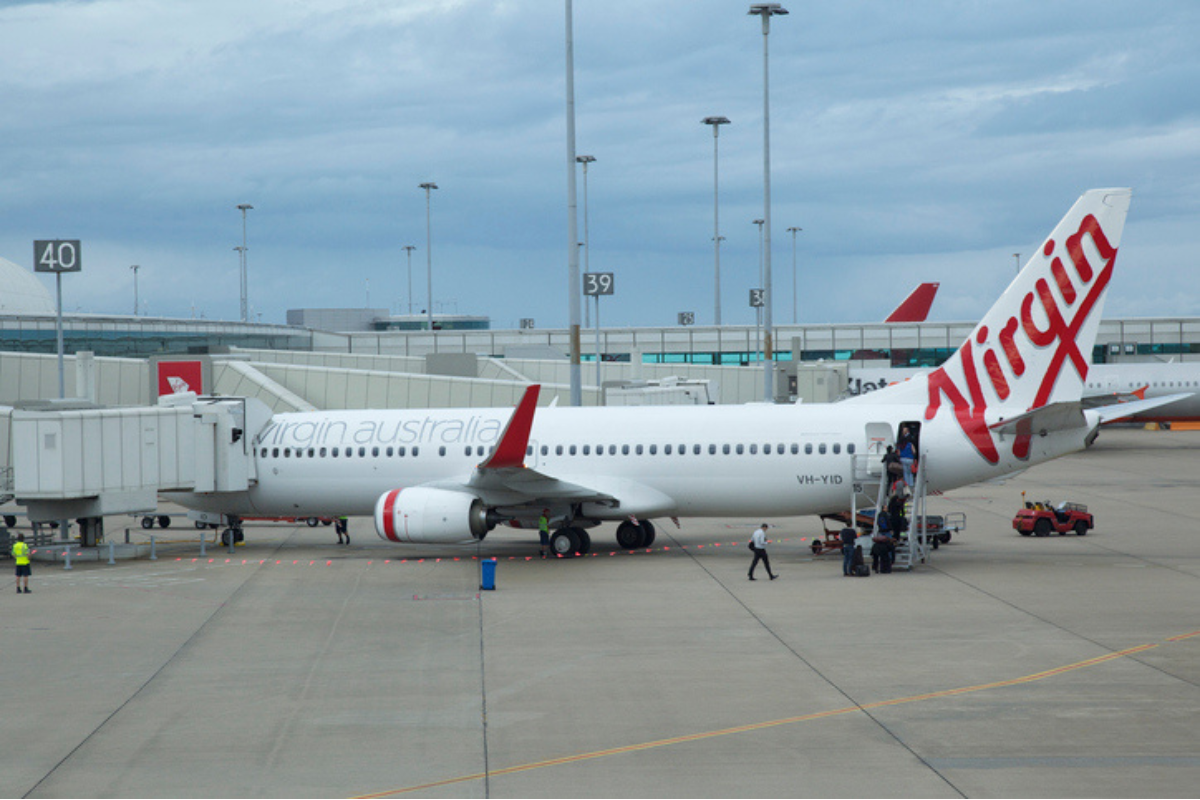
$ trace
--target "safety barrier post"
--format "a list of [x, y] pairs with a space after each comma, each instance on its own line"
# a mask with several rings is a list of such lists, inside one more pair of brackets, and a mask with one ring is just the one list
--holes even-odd
[[156, 536], [151, 534], [150, 539], [151, 548], [150, 557], [150, 561], [157, 560], [156, 549]]
[[206, 530], [201, 530], [200, 535], [200, 557], [202, 558], [206, 556]]
[[108, 558], [108, 565], [115, 565], [115, 542], [110, 539], [108, 543], [108, 549], [109, 553]]
[[70, 549], [70, 545], [68, 544], [65, 549], [65, 561], [64, 570], [72, 570], [71, 562], [70, 557], [71, 556]]

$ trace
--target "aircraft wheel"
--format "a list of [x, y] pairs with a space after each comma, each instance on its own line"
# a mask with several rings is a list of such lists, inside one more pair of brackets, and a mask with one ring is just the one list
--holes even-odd
[[655, 540], [656, 534], [656, 529], [652, 522], [648, 520], [643, 520], [641, 526], [643, 533], [643, 538], [639, 546], [643, 548], [651, 546]]
[[577, 551], [579, 555], [585, 555], [589, 553], [591, 549], [591, 540], [590, 535], [584, 528], [571, 528], [578, 540], [579, 546]]
[[1038, 537], [1046, 537], [1050, 535], [1052, 528], [1052, 526], [1049, 520], [1043, 518], [1036, 521], [1034, 528], [1034, 534]]
[[636, 549], [642, 546], [643, 533], [641, 527], [634, 524], [627, 520], [622, 522], [618, 526], [616, 536], [618, 546], [624, 549], [629, 550]]
[[150, 516], [146, 516], [141, 519], [141, 527], [145, 529], [152, 529], [154, 526], [154, 517]]
[[3, 518], [5, 525], [10, 528], [15, 526], [17, 522], [17, 519], [15, 515], [5, 515]]
[[221, 544], [227, 546], [230, 544], [231, 539], [233, 535], [233, 529], [228, 528], [221, 532]]
[[580, 545], [580, 541], [573, 528], [561, 528], [550, 537], [550, 544], [551, 552], [556, 556], [564, 558], [574, 557], [579, 550]]
[[1088, 529], [1087, 523], [1083, 520], [1079, 520], [1075, 523], [1074, 530], [1077, 536], [1082, 536], [1087, 535]]
[[810, 547], [814, 555], [820, 555], [823, 548], [821, 542], [815, 540], [811, 542]]
[[170, 527], [171, 521], [170, 517], [166, 515], [160, 515], [158, 518], [158, 523], [160, 527], [165, 529]]
[[316, 527], [320, 524], [320, 520], [316, 517], [310, 517], [306, 519], [306, 523], [308, 527]]

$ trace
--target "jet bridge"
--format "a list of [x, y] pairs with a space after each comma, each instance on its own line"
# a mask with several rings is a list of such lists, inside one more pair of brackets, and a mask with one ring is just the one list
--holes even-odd
[[247, 490], [256, 480], [251, 442], [272, 416], [266, 405], [252, 398], [205, 398], [187, 393], [165, 397], [154, 407], [101, 408], [74, 401], [43, 401], [0, 411], [0, 445], [7, 439], [8, 446], [0, 450], [11, 468], [12, 488], [7, 493], [26, 508], [31, 523], [80, 518], [84, 545], [94, 545], [102, 530], [100, 519], [106, 515], [149, 512], [155, 510], [159, 491], [227, 492]]

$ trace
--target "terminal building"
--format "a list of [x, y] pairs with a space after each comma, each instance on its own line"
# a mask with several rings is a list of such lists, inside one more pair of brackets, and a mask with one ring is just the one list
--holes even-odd
[[[94, 314], [63, 314], [64, 352], [72, 357], [65, 373], [66, 395], [110, 405], [151, 404], [159, 392], [150, 376], [151, 363], [186, 356], [202, 361], [210, 382], [199, 388], [205, 393], [260, 395], [273, 409], [506, 405], [520, 396], [519, 387], [538, 381], [567, 396], [570, 379], [567, 329], [492, 330], [487, 317], [435, 314], [433, 331], [426, 315], [389, 316], [385, 309], [302, 309], [289, 311], [287, 325]], [[640, 384], [656, 397], [700, 398], [717, 404], [762, 401], [762, 355], [754, 326], [679, 326], [600, 329], [598, 349], [590, 330], [584, 333], [582, 378], [585, 404], [604, 403], [619, 395], [629, 403], [629, 386]], [[823, 402], [838, 399], [846, 390], [850, 368], [937, 367], [970, 334], [975, 322], [888, 323], [776, 325], [777, 401]], [[30, 271], [0, 258], [0, 404], [57, 397], [56, 318], [53, 298]], [[1093, 356], [1095, 363], [1200, 360], [1200, 318], [1103, 319]], [[709, 382], [706, 393], [694, 392], [697, 380]]]

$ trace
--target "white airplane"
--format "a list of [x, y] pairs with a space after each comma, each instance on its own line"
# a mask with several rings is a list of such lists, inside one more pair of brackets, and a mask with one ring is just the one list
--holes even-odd
[[626, 549], [646, 546], [654, 537], [653, 518], [734, 516], [758, 519], [843, 511], [850, 501], [854, 455], [872, 454], [904, 424], [919, 432], [920, 461], [930, 490], [946, 490], [1006, 474], [1086, 447], [1094, 438], [1106, 411], [1083, 409], [1080, 398], [1131, 195], [1127, 188], [1089, 191], [1079, 199], [954, 356], [935, 371], [837, 404], [664, 407], [537, 407], [539, 386], [530, 386], [515, 409], [363, 410], [276, 414], [253, 438], [253, 485], [243, 492], [173, 494], [183, 506], [232, 516], [374, 515], [378, 535], [391, 542], [446, 543], [481, 540], [497, 523], [532, 529], [543, 508], [551, 510], [553, 552], [565, 556], [589, 550], [589, 527], [617, 520], [617, 542]]

